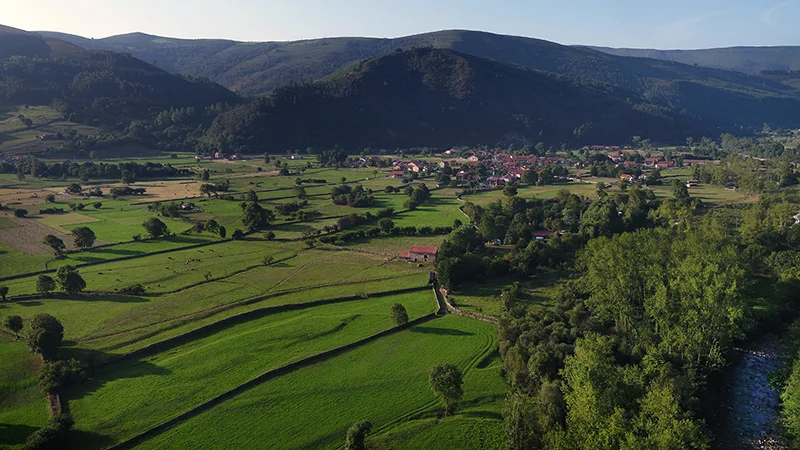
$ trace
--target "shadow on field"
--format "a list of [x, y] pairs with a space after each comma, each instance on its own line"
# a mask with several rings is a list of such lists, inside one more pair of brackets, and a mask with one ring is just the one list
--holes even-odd
[[68, 439], [68, 445], [66, 448], [78, 449], [95, 448], [106, 448], [115, 443], [115, 440], [107, 436], [96, 433], [74, 429], [70, 431]]
[[28, 437], [30, 435], [38, 429], [27, 425], [7, 424], [0, 423], [0, 445], [18, 445], [24, 443]]
[[[143, 360], [131, 359], [118, 364], [114, 364], [106, 368], [101, 368], [97, 370], [91, 370], [91, 377], [89, 381], [81, 385], [68, 389], [62, 396], [68, 400], [76, 400], [95, 392], [109, 382], [122, 379], [149, 376], [165, 376], [170, 375], [172, 371]], [[91, 368], [95, 367], [100, 361], [106, 361], [116, 356], [99, 350], [76, 347], [73, 341], [67, 341], [62, 349], [62, 358], [75, 358], [85, 362]]]
[[417, 333], [430, 334], [450, 336], [471, 336], [475, 334], [468, 332], [460, 330], [440, 328], [430, 327], [415, 327], [411, 328], [411, 332]]
[[142, 251], [131, 250], [121, 249], [116, 249], [112, 247], [101, 247], [92, 250], [92, 253], [97, 254], [106, 254], [122, 256], [126, 256], [137, 255], [143, 253]]
[[362, 316], [359, 314], [354, 315], [344, 319], [338, 324], [329, 330], [305, 336], [301, 339], [299, 339], [283, 347], [283, 348], [287, 348], [332, 335], [337, 333]]

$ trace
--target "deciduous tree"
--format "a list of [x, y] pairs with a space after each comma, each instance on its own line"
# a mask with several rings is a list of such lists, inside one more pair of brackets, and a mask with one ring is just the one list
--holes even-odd
[[391, 311], [391, 315], [392, 319], [396, 324], [398, 326], [403, 326], [407, 324], [409, 320], [408, 314], [407, 314], [406, 310], [402, 304], [397, 303], [392, 306]]
[[52, 361], [56, 358], [63, 339], [63, 334], [64, 330], [62, 325], [57, 319], [50, 315], [45, 313], [34, 315], [30, 322], [30, 329], [27, 336], [30, 349], [35, 353], [40, 354], [45, 361]]
[[5, 328], [14, 333], [16, 339], [18, 337], [18, 333], [22, 330], [23, 326], [23, 320], [21, 316], [15, 315], [12, 315], [4, 317], [3, 324]]
[[455, 403], [463, 397], [463, 379], [460, 371], [454, 364], [439, 364], [433, 368], [429, 376], [429, 385], [431, 389], [443, 402], [445, 409], [445, 417], [450, 414]]

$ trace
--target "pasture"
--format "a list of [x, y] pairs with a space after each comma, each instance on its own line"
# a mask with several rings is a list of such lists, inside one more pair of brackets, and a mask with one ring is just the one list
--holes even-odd
[[[376, 339], [317, 362], [303, 362], [314, 355], [348, 345], [395, 327], [389, 313], [393, 303], [403, 304], [411, 320], [430, 315], [439, 308], [428, 282], [433, 266], [398, 262], [394, 255], [414, 245], [439, 245], [446, 236], [381, 236], [353, 241], [341, 248], [325, 245], [305, 246], [301, 239], [346, 215], [393, 209], [392, 221], [399, 227], [452, 227], [454, 220], [467, 221], [453, 192], [433, 190], [431, 199], [412, 212], [405, 209], [406, 195], [384, 193], [386, 186], [401, 186], [375, 169], [306, 168], [308, 161], [285, 161], [301, 173], [282, 178], [259, 158], [242, 161], [197, 161], [189, 155], [153, 157], [152, 161], [209, 172], [211, 183], [230, 180], [232, 200], [200, 196], [198, 179], [142, 180], [133, 186], [147, 188], [147, 195], [122, 198], [85, 199], [64, 193], [66, 183], [74, 181], [0, 179], [12, 201], [29, 209], [29, 218], [17, 219], [7, 209], [0, 214], [0, 285], [8, 287], [13, 300], [0, 305], [0, 316], [20, 315], [26, 331], [34, 314], [49, 313], [65, 326], [61, 358], [78, 358], [96, 368], [87, 382], [61, 391], [61, 398], [76, 421], [70, 443], [77, 448], [103, 448], [143, 432], [269, 371], [299, 361], [301, 368], [276, 376], [144, 443], [141, 448], [187, 448], [207, 436], [195, 430], [211, 418], [220, 428], [203, 448], [242, 448], [261, 441], [273, 448], [330, 448], [342, 446], [346, 427], [364, 417], [375, 423], [373, 442], [385, 448], [429, 447], [445, 439], [450, 448], [497, 448], [502, 441], [501, 409], [507, 386], [501, 377], [494, 325], [451, 316], [438, 318]], [[0, 444], [15, 448], [48, 420], [47, 403], [36, 382], [42, 360], [29, 352], [24, 342], [0, 333]], [[228, 237], [242, 226], [241, 197], [249, 190], [255, 190], [264, 209], [297, 200], [294, 186], [298, 177], [327, 183], [303, 183], [308, 203], [302, 210], [320, 214], [304, 222], [277, 215], [268, 228], [233, 241], [205, 232], [183, 232], [212, 218], [227, 228]], [[440, 421], [441, 408], [427, 386], [429, 368], [440, 362], [455, 362], [465, 373], [466, 395], [457, 415]], [[88, 286], [81, 295], [38, 295], [23, 300], [14, 296], [35, 294], [37, 276], [25, 273], [54, 270], [64, 265], [75, 265]], [[374, 190], [375, 202], [365, 209], [332, 204], [330, 190], [344, 179]], [[188, 197], [197, 209], [169, 219], [148, 207], [159, 201], [175, 201]], [[157, 216], [176, 234], [158, 239], [133, 241], [133, 234], [145, 234], [142, 221]], [[94, 248], [74, 252], [72, 229], [87, 225], [98, 236]], [[70, 251], [62, 258], [53, 260], [52, 249], [41, 242], [48, 233], [62, 238]], [[96, 180], [83, 186], [107, 189], [121, 184], [113, 180]], [[140, 283], [144, 292], [125, 296], [118, 290]], [[44, 207], [64, 208], [64, 214], [39, 214]], [[375, 227], [374, 221], [357, 226], [353, 231]], [[71, 203], [86, 203], [85, 208], [69, 211]], [[43, 202], [48, 193], [57, 194], [55, 203]], [[271, 405], [270, 414], [261, 414], [264, 401]], [[127, 157], [116, 161], [146, 161]], [[270, 230], [276, 239], [264, 239]]]
[[[136, 447], [141, 449], [176, 448], [250, 448], [264, 446], [277, 449], [308, 448], [340, 448], [347, 427], [356, 421], [367, 418], [374, 424], [373, 433], [379, 435], [397, 425], [411, 420], [440, 415], [441, 407], [427, 385], [428, 373], [433, 366], [442, 362], [455, 363], [466, 373], [464, 390], [466, 394], [463, 402], [478, 411], [485, 410], [490, 417], [498, 417], [498, 404], [506, 395], [497, 364], [483, 367], [486, 360], [491, 361], [496, 342], [495, 326], [455, 316], [446, 316], [381, 339], [336, 357], [267, 381], [199, 415]], [[435, 446], [435, 436], [415, 436], [428, 447]], [[455, 416], [441, 422], [459, 419], [458, 408]], [[493, 372], [488, 377], [479, 371]]]

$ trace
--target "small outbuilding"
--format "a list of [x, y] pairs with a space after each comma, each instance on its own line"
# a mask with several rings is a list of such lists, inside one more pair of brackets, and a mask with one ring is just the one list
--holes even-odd
[[401, 252], [397, 254], [398, 259], [407, 262], [430, 262], [435, 263], [438, 255], [439, 247], [417, 246], [412, 246], [408, 252]]

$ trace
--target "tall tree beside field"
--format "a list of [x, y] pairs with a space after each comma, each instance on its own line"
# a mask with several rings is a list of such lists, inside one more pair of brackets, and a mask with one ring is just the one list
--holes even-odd
[[48, 294], [53, 291], [56, 287], [56, 283], [54, 279], [47, 275], [41, 274], [38, 278], [36, 284], [36, 292], [43, 294]]
[[84, 250], [93, 246], [93, 245], [96, 240], [96, 235], [90, 228], [86, 227], [78, 227], [73, 230], [72, 233], [75, 245], [81, 249]]
[[40, 354], [45, 361], [52, 361], [56, 358], [63, 339], [63, 325], [54, 317], [45, 313], [35, 315], [31, 320], [30, 325], [30, 330], [27, 336], [30, 349], [35, 353]]
[[54, 255], [57, 259], [64, 255], [65, 245], [63, 241], [59, 238], [53, 235], [48, 235], [44, 238], [43, 242], [54, 250]]
[[429, 376], [429, 385], [431, 389], [443, 402], [445, 409], [444, 416], [450, 415], [455, 403], [463, 397], [463, 378], [459, 369], [454, 364], [439, 364], [433, 368]]
[[348, 430], [345, 445], [345, 450], [366, 450], [365, 441], [366, 435], [371, 431], [372, 425], [370, 422], [363, 420], [353, 424]]
[[154, 239], [158, 238], [165, 235], [169, 232], [167, 225], [158, 218], [150, 218], [144, 221], [142, 225], [150, 237]]
[[399, 326], [403, 326], [407, 324], [409, 320], [409, 318], [406, 310], [402, 304], [397, 303], [392, 306], [391, 311], [391, 316], [393, 321]]
[[18, 339], [18, 333], [22, 330], [23, 326], [23, 320], [21, 316], [16, 315], [12, 315], [4, 318], [3, 324], [5, 328], [14, 333], [16, 339]]
[[86, 283], [75, 267], [67, 265], [59, 268], [56, 273], [56, 278], [60, 287], [68, 294], [75, 294], [79, 293], [85, 289]]
[[0, 286], [0, 301], [1, 299], [4, 303], [7, 299], [7, 297], [9, 290], [10, 289], [6, 286]]

